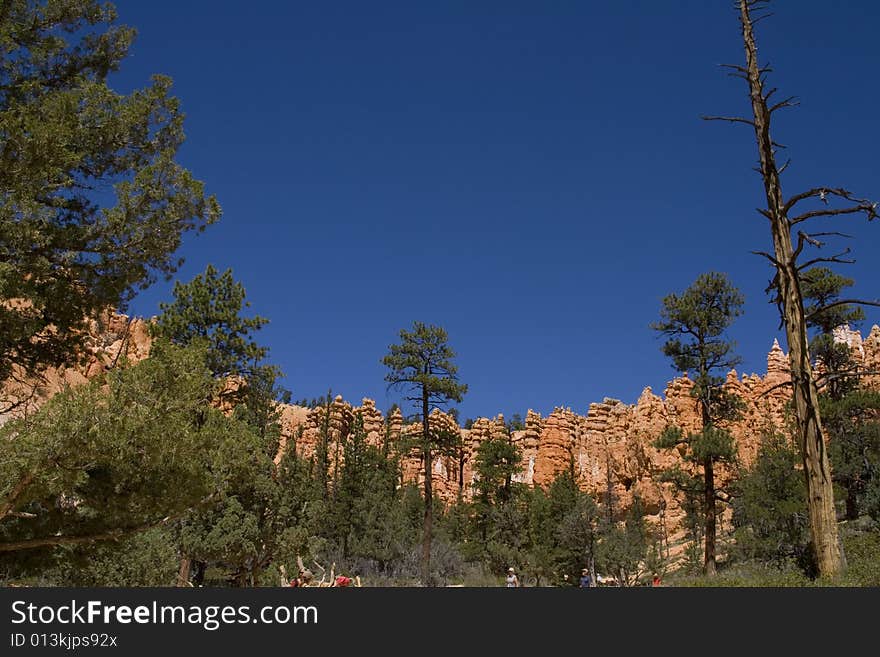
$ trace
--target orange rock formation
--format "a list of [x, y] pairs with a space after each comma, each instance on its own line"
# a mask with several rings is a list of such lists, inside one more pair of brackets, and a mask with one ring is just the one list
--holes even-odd
[[[571, 468], [580, 486], [600, 502], [606, 502], [610, 490], [618, 516], [626, 510], [637, 494], [654, 520], [665, 524], [671, 533], [680, 528], [683, 512], [673, 488], [658, 481], [657, 473], [681, 460], [679, 453], [653, 448], [653, 442], [670, 423], [687, 430], [697, 430], [701, 422], [698, 406], [691, 394], [693, 384], [686, 374], [669, 382], [662, 397], [646, 387], [634, 405], [608, 398], [590, 405], [583, 416], [567, 408], [556, 408], [545, 418], [531, 409], [526, 413], [525, 429], [508, 433], [503, 416], [476, 419], [470, 429], [462, 429], [450, 415], [435, 409], [428, 419], [432, 427], [459, 441], [459, 454], [437, 455], [431, 467], [435, 492], [447, 502], [471, 495], [475, 477], [473, 463], [478, 445], [489, 438], [502, 437], [511, 439], [522, 451], [522, 469], [515, 479], [524, 484], [546, 486], [560, 473]], [[277, 459], [290, 447], [306, 458], [313, 457], [322, 441], [328, 457], [330, 476], [340, 462], [343, 444], [360, 417], [368, 443], [379, 445], [388, 440], [396, 444], [421, 432], [420, 424], [406, 423], [398, 408], [386, 418], [370, 399], [364, 399], [358, 408], [338, 397], [326, 407], [308, 408], [281, 405], [282, 441]], [[38, 384], [7, 381], [0, 389], [1, 399], [23, 402], [0, 418], [0, 423], [11, 416], [30, 411], [64, 386], [81, 384], [124, 357], [134, 362], [149, 355], [150, 341], [145, 320], [110, 314], [92, 323], [87, 354], [80, 365], [49, 370]], [[766, 376], [728, 374], [725, 386], [747, 403], [742, 418], [731, 425], [740, 461], [747, 464], [754, 460], [762, 436], [769, 428], [784, 430], [789, 378], [788, 359], [775, 340], [768, 355]], [[858, 332], [843, 328], [836, 332], [836, 339], [849, 345], [861, 369], [880, 373], [880, 327], [875, 325], [864, 340]], [[425, 472], [417, 447], [413, 446], [403, 465], [404, 480], [421, 483]], [[869, 374], [867, 381], [880, 386], [880, 374]], [[720, 470], [721, 482], [730, 473]]]

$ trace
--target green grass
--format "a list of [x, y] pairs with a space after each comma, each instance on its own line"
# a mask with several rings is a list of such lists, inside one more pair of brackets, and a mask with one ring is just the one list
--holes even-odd
[[735, 562], [721, 567], [715, 577], [674, 573], [667, 576], [666, 581], [667, 586], [688, 587], [814, 587], [821, 586], [848, 587], [880, 587], [880, 530], [862, 531], [841, 526], [841, 536], [847, 561], [847, 568], [842, 577], [836, 580], [811, 579], [794, 565], [777, 566], [758, 562]]

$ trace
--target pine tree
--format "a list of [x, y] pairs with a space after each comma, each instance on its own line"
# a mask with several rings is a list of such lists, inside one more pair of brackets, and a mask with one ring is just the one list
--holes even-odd
[[263, 360], [269, 351], [255, 342], [251, 335], [269, 322], [261, 316], [244, 317], [242, 313], [251, 305], [246, 300], [246, 293], [243, 285], [234, 279], [232, 270], [228, 269], [221, 273], [209, 263], [204, 273], [197, 275], [187, 283], [175, 282], [172, 302], [160, 304], [161, 313], [153, 328], [155, 334], [164, 336], [176, 344], [204, 343], [207, 353], [209, 368], [216, 377], [247, 376], [253, 372], [253, 364]]
[[110, 3], [87, 0], [54, 1], [8, 0], [0, 4], [0, 381], [14, 373], [38, 374], [43, 368], [72, 361], [83, 344], [85, 321], [114, 306], [122, 310], [138, 289], [174, 272], [182, 260], [173, 257], [185, 232], [206, 227], [220, 216], [215, 198], [205, 196], [202, 184], [174, 160], [184, 138], [179, 101], [170, 95], [171, 80], [156, 75], [149, 86], [126, 95], [117, 93], [107, 85], [107, 76], [122, 65], [134, 37], [134, 29], [115, 24], [116, 12]]
[[433, 516], [432, 466], [435, 453], [444, 447], [445, 438], [430, 426], [429, 417], [431, 409], [452, 401], [460, 401], [467, 390], [466, 385], [457, 382], [457, 368], [453, 362], [455, 354], [448, 344], [448, 336], [443, 328], [415, 321], [411, 330], [401, 329], [400, 334], [401, 344], [389, 345], [389, 352], [382, 361], [389, 371], [385, 378], [390, 386], [401, 386], [411, 394], [405, 398], [415, 405], [419, 412], [422, 425], [420, 446], [424, 475], [424, 513], [421, 567], [423, 585], [431, 585], [431, 551]]
[[813, 267], [801, 272], [801, 287], [804, 300], [807, 326], [814, 334], [809, 344], [810, 353], [816, 364], [824, 371], [817, 383], [823, 387], [823, 392], [836, 400], [859, 385], [856, 367], [849, 344], [836, 341], [834, 334], [835, 329], [857, 323], [864, 319], [863, 309], [841, 302], [841, 296], [847, 288], [853, 285], [854, 281], [838, 274], [826, 267]]
[[477, 475], [474, 486], [476, 497], [488, 505], [503, 504], [511, 499], [512, 493], [513, 477], [519, 470], [522, 459], [521, 451], [508, 439], [497, 437], [482, 441], [477, 447], [474, 468]]
[[30, 419], [7, 422], [0, 430], [0, 533], [0, 553], [87, 544], [118, 539], [164, 524], [215, 495], [216, 489], [209, 467], [212, 441], [226, 430], [226, 418], [204, 405], [215, 383], [205, 367], [204, 352], [194, 346], [186, 349], [156, 341], [151, 357], [133, 366], [110, 371], [105, 379], [57, 394]]
[[732, 505], [736, 551], [745, 558], [773, 562], [781, 565], [792, 559], [802, 567], [808, 566], [808, 524], [804, 508], [805, 488], [803, 476], [798, 470], [799, 456], [796, 446], [782, 434], [769, 428], [764, 433], [755, 462], [737, 477]]
[[856, 323], [865, 318], [862, 309], [842, 300], [847, 288], [853, 285], [853, 280], [837, 274], [825, 267], [814, 267], [802, 272], [802, 288], [808, 318], [807, 323], [814, 333], [810, 343], [810, 352], [822, 374], [818, 377], [820, 409], [829, 438], [828, 453], [832, 468], [832, 479], [845, 491], [845, 515], [848, 520], [854, 520], [866, 509], [865, 501], [880, 472], [880, 393], [863, 385], [860, 368], [848, 343], [835, 339], [834, 329]]
[[[658, 447], [668, 449], [684, 446], [684, 459], [702, 469], [700, 485], [703, 497], [705, 554], [704, 567], [706, 574], [713, 575], [716, 570], [716, 532], [717, 502], [726, 500], [715, 480], [716, 464], [733, 461], [736, 453], [732, 435], [719, 424], [737, 417], [740, 402], [723, 389], [724, 376], [720, 376], [740, 361], [733, 353], [734, 344], [723, 336], [741, 310], [744, 298], [722, 273], [703, 273], [682, 295], [672, 294], [662, 299], [661, 320], [651, 327], [669, 338], [662, 349], [678, 371], [694, 371], [693, 396], [697, 399], [702, 421], [702, 428], [696, 432], [685, 432], [679, 427], [669, 426], [656, 442]], [[695, 492], [693, 475], [677, 469], [666, 473], [666, 477], [692, 496]]]
[[[181, 551], [181, 580], [189, 580], [190, 569], [194, 566], [196, 579], [201, 579], [210, 563], [225, 566], [229, 581], [238, 585], [253, 584], [272, 562], [291, 511], [288, 498], [304, 495], [303, 467], [289, 450], [283, 457], [291, 462], [275, 463], [281, 444], [280, 418], [277, 401], [287, 395], [277, 384], [281, 371], [263, 361], [269, 350], [258, 344], [252, 335], [269, 321], [261, 316], [245, 317], [243, 313], [249, 306], [243, 285], [234, 279], [231, 269], [221, 273], [209, 264], [205, 271], [188, 282], [175, 284], [173, 301], [161, 304], [162, 313], [152, 328], [154, 335], [180, 345], [194, 345], [205, 351], [208, 368], [219, 383], [208, 401], [215, 404], [219, 400], [224, 408], [231, 410], [226, 435], [230, 445], [219, 440], [212, 448], [216, 458], [211, 469], [222, 495], [209, 507], [191, 513], [179, 523], [178, 539]], [[279, 488], [282, 470], [293, 483], [286, 489]]]
[[631, 505], [625, 515], [623, 526], [613, 523], [602, 528], [596, 550], [596, 560], [599, 568], [614, 575], [620, 586], [636, 586], [647, 567], [646, 563], [651, 543], [643, 504], [639, 497], [635, 496]]

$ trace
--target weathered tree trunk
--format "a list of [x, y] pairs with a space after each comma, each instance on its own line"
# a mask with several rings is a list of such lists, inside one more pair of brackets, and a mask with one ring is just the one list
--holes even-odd
[[716, 514], [714, 472], [713, 459], [707, 459], [704, 463], [704, 471], [705, 531], [704, 574], [711, 576], [716, 574]]
[[180, 563], [179, 571], [177, 579], [177, 586], [182, 587], [189, 585], [189, 581], [192, 562], [190, 558], [184, 556], [181, 558]]
[[[716, 491], [714, 477], [714, 458], [706, 458], [703, 463], [704, 489], [704, 575], [713, 576], [717, 573], [716, 554]], [[702, 428], [704, 432], [711, 431], [713, 423], [710, 402], [711, 393], [709, 388], [704, 388], [700, 403], [702, 419]], [[700, 381], [705, 382], [709, 381], [709, 373], [706, 364], [702, 363], [700, 369]]]
[[779, 171], [775, 162], [774, 145], [770, 135], [770, 113], [764, 93], [750, 13], [750, 0], [739, 0], [742, 28], [747, 65], [747, 75], [754, 118], [754, 125], [767, 203], [767, 212], [773, 239], [779, 296], [788, 343], [797, 435], [802, 454], [812, 541], [820, 574], [829, 578], [839, 574], [843, 566], [843, 555], [839, 544], [830, 467], [825, 447], [819, 410], [818, 395], [809, 359], [808, 340], [803, 302], [791, 239], [791, 228], [781, 190]]
[[433, 515], [432, 468], [429, 417], [429, 399], [427, 387], [423, 387], [422, 396], [423, 452], [424, 472], [425, 476], [424, 485], [425, 503], [424, 514], [422, 554], [421, 573], [423, 585], [429, 586], [433, 584], [431, 576], [431, 550]]

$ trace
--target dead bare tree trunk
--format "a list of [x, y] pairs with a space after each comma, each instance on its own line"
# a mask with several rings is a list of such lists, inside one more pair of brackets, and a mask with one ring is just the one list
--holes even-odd
[[826, 452], [819, 409], [818, 394], [809, 357], [807, 329], [797, 266], [791, 236], [791, 226], [781, 191], [780, 176], [775, 160], [774, 145], [770, 135], [770, 112], [763, 89], [762, 72], [757, 61], [757, 51], [749, 9], [753, 3], [748, 0], [740, 0], [741, 19], [753, 116], [767, 203], [767, 212], [773, 239], [778, 290], [788, 344], [798, 440], [801, 448], [807, 491], [811, 536], [819, 571], [825, 577], [835, 577], [843, 569], [843, 556], [839, 541], [829, 460]]
[[[738, 0], [747, 66], [732, 65], [733, 74], [746, 80], [749, 86], [753, 119], [734, 117], [704, 117], [711, 120], [723, 120], [751, 125], [755, 132], [767, 205], [767, 210], [759, 210], [770, 222], [774, 253], [755, 252], [769, 259], [777, 273], [771, 287], [776, 289], [778, 303], [788, 342], [797, 436], [802, 453], [812, 542], [820, 575], [833, 578], [843, 570], [845, 562], [838, 535], [829, 458], [826, 451], [819, 409], [818, 393], [809, 356], [807, 326], [799, 275], [804, 268], [819, 262], [846, 262], [838, 256], [814, 259], [798, 266], [797, 259], [805, 245], [823, 246], [815, 237], [831, 233], [808, 234], [798, 230], [797, 247], [793, 245], [792, 230], [797, 224], [815, 217], [864, 213], [872, 220], [876, 215], [876, 204], [854, 198], [843, 188], [816, 188], [784, 200], [779, 176], [786, 167], [778, 168], [774, 157], [777, 145], [770, 136], [771, 115], [777, 110], [795, 105], [793, 97], [771, 104], [767, 101], [777, 89], [764, 92], [764, 79], [770, 68], [759, 66], [753, 27], [752, 9], [766, 4], [765, 0]], [[823, 208], [788, 217], [796, 203], [813, 198], [827, 204], [828, 195], [854, 203], [837, 209]]]

